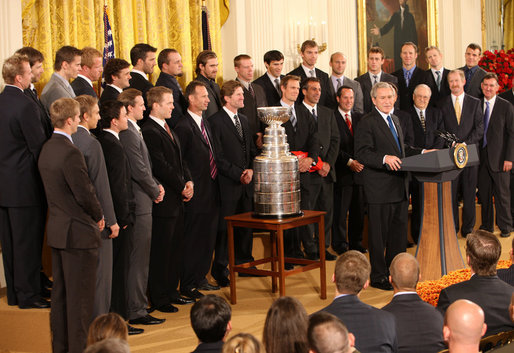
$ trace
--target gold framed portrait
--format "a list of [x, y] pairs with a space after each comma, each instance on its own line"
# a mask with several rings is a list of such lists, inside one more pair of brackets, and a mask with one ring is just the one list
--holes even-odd
[[413, 41], [418, 47], [417, 66], [424, 69], [428, 68], [424, 52], [425, 47], [432, 45], [438, 46], [439, 41], [437, 24], [438, 10], [437, 0], [357, 0], [358, 33], [359, 51], [359, 74], [364, 74], [367, 70], [367, 53], [370, 47], [379, 46], [385, 51], [386, 56], [382, 71], [390, 73], [401, 67], [398, 48], [406, 41]]

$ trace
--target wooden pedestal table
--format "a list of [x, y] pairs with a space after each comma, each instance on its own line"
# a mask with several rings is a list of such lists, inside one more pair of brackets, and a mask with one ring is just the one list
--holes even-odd
[[[327, 212], [305, 210], [302, 216], [282, 218], [258, 218], [253, 216], [251, 212], [225, 217], [227, 222], [230, 282], [231, 303], [236, 305], [236, 272], [268, 276], [272, 276], [272, 291], [274, 294], [277, 290], [277, 277], [279, 284], [279, 290], [280, 296], [285, 296], [285, 278], [291, 275], [319, 268], [320, 270], [320, 295], [321, 299], [326, 299], [326, 272], [325, 259], [324, 216]], [[234, 227], [241, 227], [266, 230], [270, 231], [270, 238], [271, 256], [262, 259], [258, 259], [251, 262], [235, 265], [234, 240]], [[320, 257], [319, 261], [305, 259], [289, 258], [284, 257], [284, 230], [291, 229], [313, 223], [317, 223], [319, 231], [319, 249]], [[284, 269], [285, 262], [297, 264], [304, 266], [289, 270]], [[271, 270], [249, 268], [271, 262]]]

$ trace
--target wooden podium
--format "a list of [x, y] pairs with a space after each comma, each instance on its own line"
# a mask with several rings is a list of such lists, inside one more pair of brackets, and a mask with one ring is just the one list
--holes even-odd
[[[455, 165], [454, 158], [454, 149], [450, 148], [413, 156], [402, 159], [401, 170], [412, 172], [413, 176], [422, 183], [421, 195], [423, 202], [422, 210], [421, 227], [416, 256], [420, 265], [421, 280], [435, 280], [451, 271], [464, 268], [465, 264], [460, 251], [455, 228], [452, 204], [451, 182], [463, 171]], [[468, 148], [468, 159], [466, 167], [478, 165], [479, 159], [476, 146], [471, 144]]]

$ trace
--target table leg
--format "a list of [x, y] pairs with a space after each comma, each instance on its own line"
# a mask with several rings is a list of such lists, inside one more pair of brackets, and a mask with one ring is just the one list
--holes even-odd
[[234, 269], [235, 264], [234, 243], [234, 237], [233, 226], [231, 221], [227, 221], [228, 248], [229, 266], [230, 290], [231, 304], [236, 304], [236, 281]]
[[[270, 245], [272, 261], [271, 262], [271, 271], [276, 272], [277, 270], [276, 259], [277, 261], [277, 236], [276, 231], [270, 231]], [[276, 293], [277, 291], [277, 280], [276, 276], [271, 276], [272, 278], [272, 293]]]
[[327, 299], [326, 290], [326, 272], [325, 249], [325, 236], [324, 215], [320, 215], [318, 223], [319, 223], [319, 243], [320, 265], [320, 293], [321, 299]]
[[285, 268], [284, 259], [284, 243], [283, 234], [284, 234], [283, 230], [280, 226], [277, 233], [278, 254], [279, 264], [279, 270], [278, 268], [279, 276], [279, 292], [280, 296], [285, 296], [285, 279], [284, 266]]

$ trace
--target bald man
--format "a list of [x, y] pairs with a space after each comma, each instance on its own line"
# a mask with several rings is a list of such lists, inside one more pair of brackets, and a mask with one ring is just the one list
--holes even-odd
[[346, 353], [352, 352], [352, 347], [354, 346], [355, 338], [353, 334], [349, 333], [343, 322], [335, 316], [326, 312], [319, 312], [314, 314], [309, 318], [308, 335], [308, 340], [310, 349], [309, 353], [329, 353], [333, 352]]
[[448, 344], [450, 353], [478, 353], [480, 340], [486, 331], [487, 326], [484, 322], [484, 312], [479, 306], [468, 300], [462, 299], [456, 301], [448, 307], [444, 320], [443, 335], [445, 340]]
[[[410, 254], [405, 252], [397, 255], [393, 260], [390, 266], [390, 273], [389, 280], [394, 290], [394, 296], [390, 303], [383, 307], [383, 310], [390, 312], [395, 316], [398, 347], [398, 353], [419, 352], [436, 352], [445, 349], [442, 336], [443, 318], [441, 314], [432, 306], [421, 299], [416, 292], [416, 286], [420, 278], [419, 262]], [[414, 311], [417, 315], [411, 315]]]

